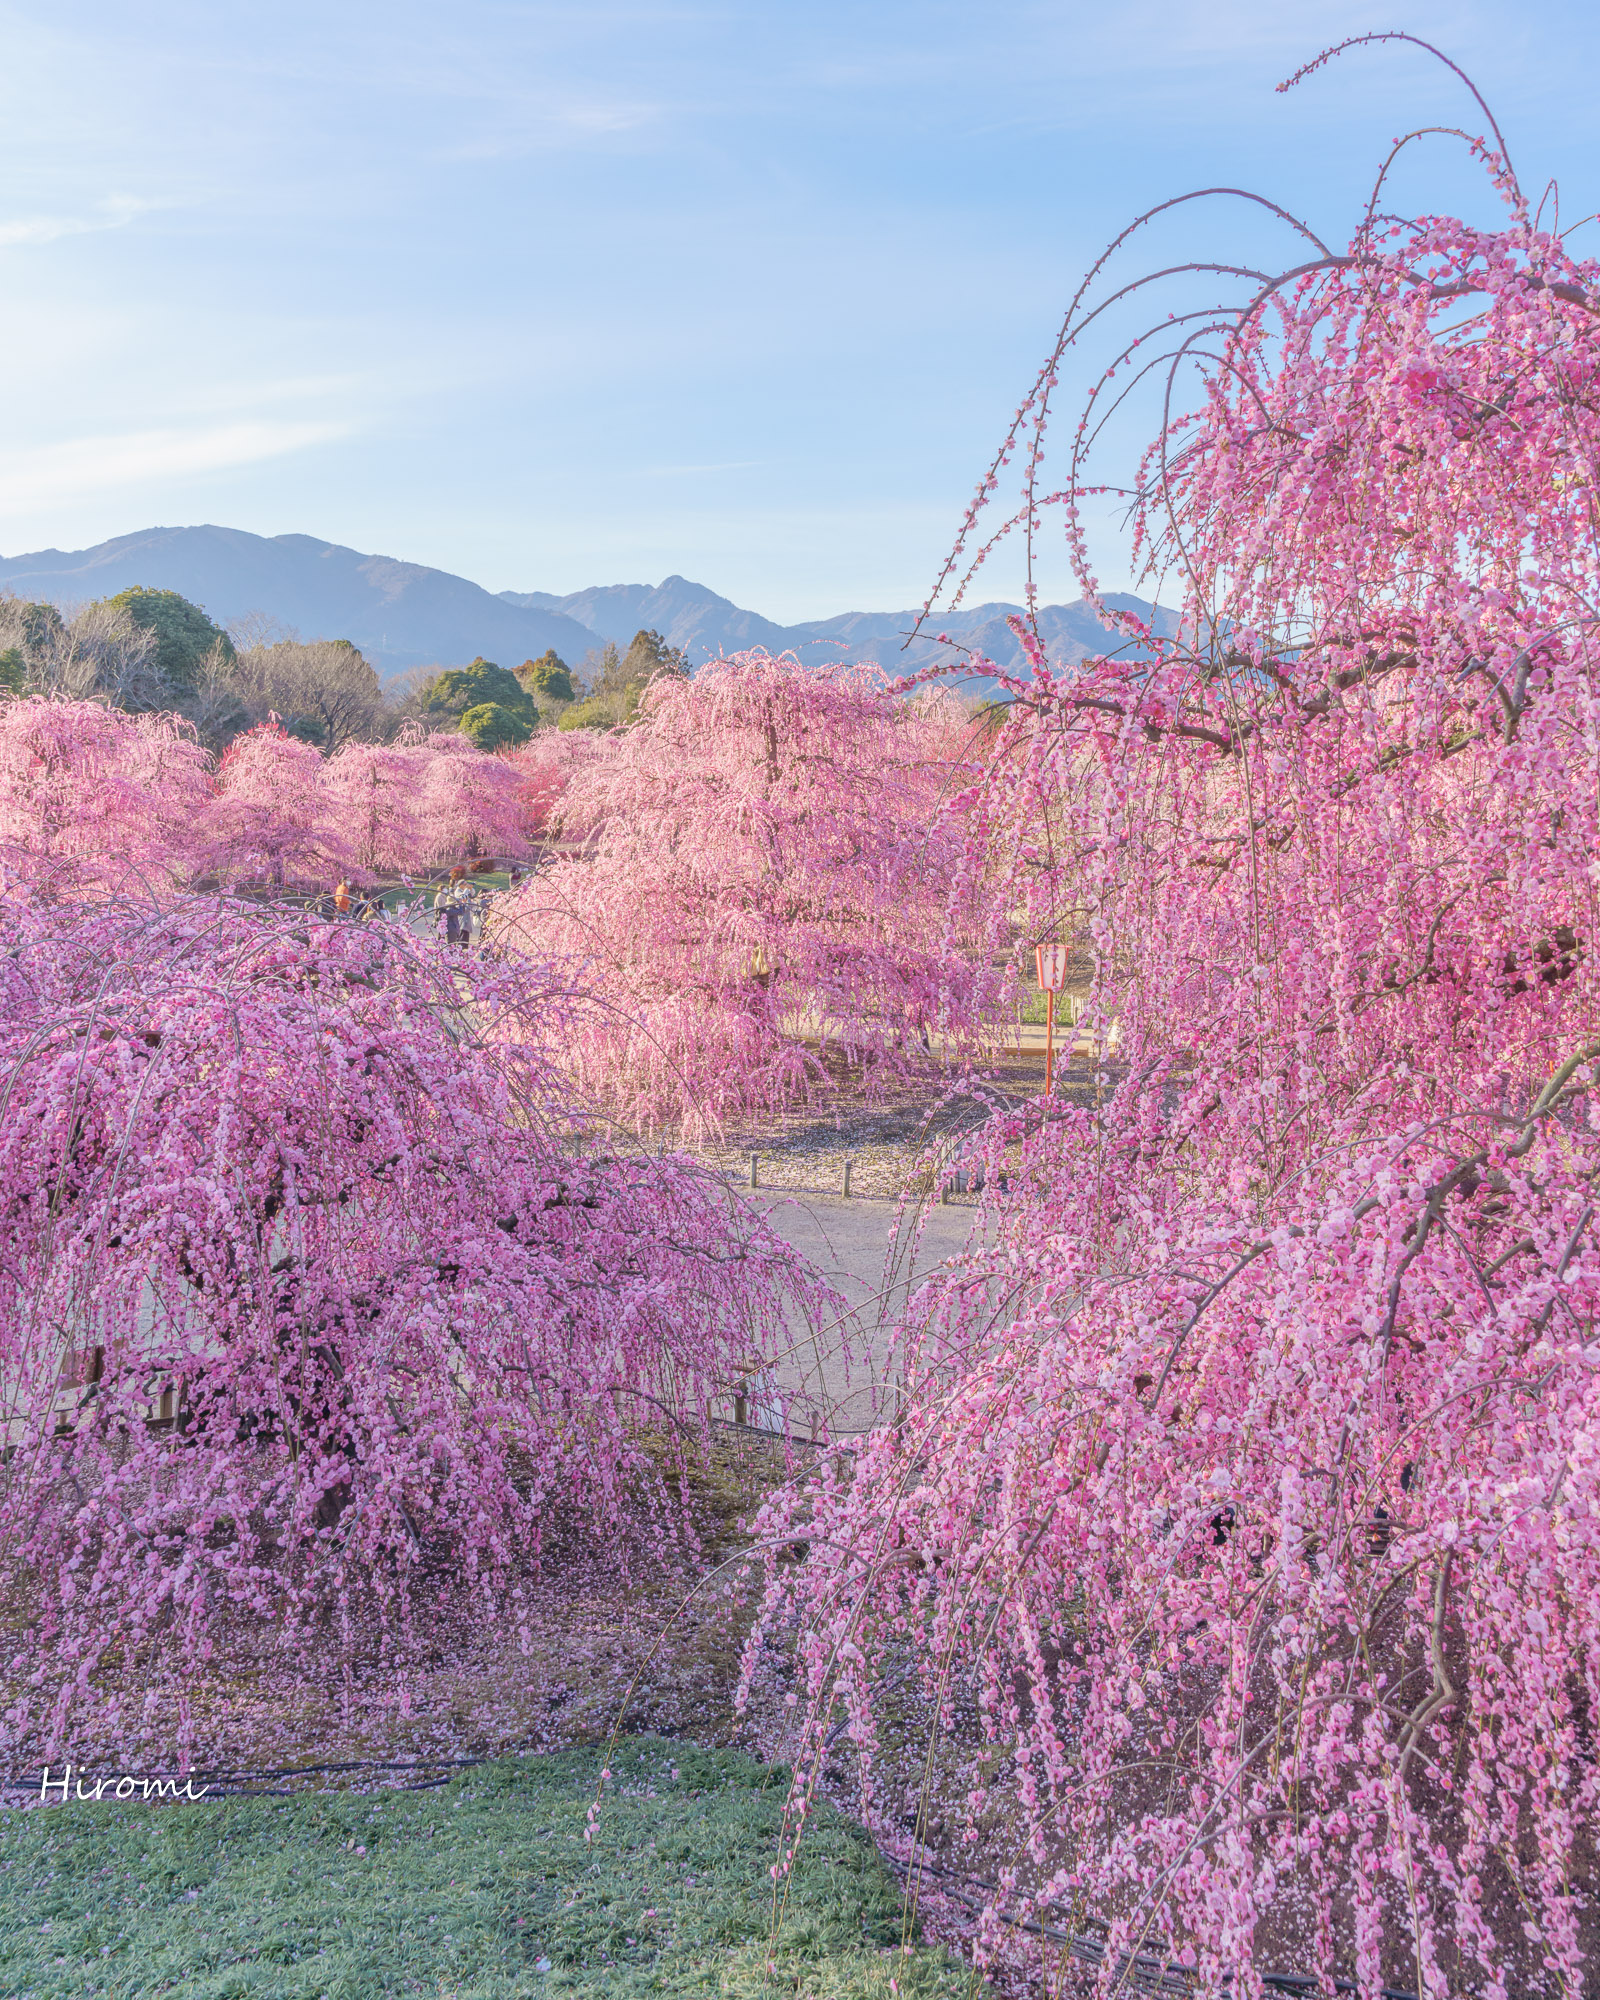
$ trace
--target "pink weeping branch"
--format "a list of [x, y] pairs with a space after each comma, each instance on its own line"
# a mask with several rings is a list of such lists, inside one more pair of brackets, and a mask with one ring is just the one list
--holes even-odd
[[[761, 1532], [810, 1542], [803, 1565], [768, 1565], [766, 1610], [749, 1658], [799, 1624], [801, 1803], [842, 1720], [860, 1751], [867, 1805], [891, 1820], [884, 1732], [909, 1672], [934, 1732], [938, 1806], [1018, 1911], [1107, 1920], [1106, 1983], [1125, 1949], [1172, 1955], [1208, 1994], [1251, 1989], [1258, 1970], [1284, 1967], [1429, 1993], [1592, 1992], [1599, 1939], [1590, 1891], [1600, 1810], [1600, 1240], [1600, 1006], [1594, 966], [1600, 815], [1599, 271], [1529, 220], [1497, 141], [1481, 149], [1510, 216], [1496, 233], [1443, 217], [1365, 220], [1347, 254], [1320, 254], [1177, 338], [1133, 504], [1138, 544], [1181, 591], [1175, 637], [1136, 628], [1131, 652], [1053, 669], [1024, 620], [1032, 657], [974, 791], [985, 859], [1038, 932], [1080, 941], [1096, 970], [1080, 1029], [1102, 1049], [1071, 1101], [988, 1129], [988, 1229], [907, 1326], [908, 1409], [832, 1479], [774, 1504]], [[1039, 440], [1062, 347], [1006, 445]], [[1075, 458], [1066, 504], [1071, 549], [1091, 588]]]

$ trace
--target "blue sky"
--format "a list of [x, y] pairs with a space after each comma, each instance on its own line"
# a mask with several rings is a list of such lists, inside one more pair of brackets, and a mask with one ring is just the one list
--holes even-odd
[[[681, 572], [784, 620], [918, 602], [1082, 267], [1135, 211], [1185, 187], [1226, 182], [1272, 194], [1342, 241], [1389, 139], [1412, 124], [1477, 122], [1461, 86], [1414, 51], [1357, 51], [1284, 97], [1272, 85], [1329, 40], [1399, 26], [1441, 43], [1489, 95], [1526, 183], [1562, 182], [1564, 221], [1600, 205], [1600, 10], [1559, 0], [1457, 5], [1259, 0], [1136, 0], [1115, 5], [1027, 0], [728, 0], [722, 5], [383, 0], [133, 0], [0, 3], [0, 300], [0, 553], [81, 545], [152, 523], [214, 521], [270, 534], [294, 530], [459, 571], [495, 588], [569, 589]], [[1401, 174], [1404, 206], [1490, 211], [1455, 147], [1435, 140]], [[1151, 247], [1164, 257], [1283, 250], [1252, 218], [1187, 212]], [[1002, 559], [981, 596], [1010, 594], [1017, 573]], [[1052, 594], [1072, 594], [1059, 561], [1044, 574]], [[1118, 579], [1115, 536], [1106, 529], [1106, 578]]]

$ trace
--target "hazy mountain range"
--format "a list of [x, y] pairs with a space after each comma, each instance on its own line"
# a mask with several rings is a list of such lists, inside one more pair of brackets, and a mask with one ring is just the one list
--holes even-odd
[[[894, 673], [961, 656], [925, 637], [903, 647], [916, 613], [850, 613], [787, 627], [739, 607], [704, 586], [674, 575], [657, 585], [607, 585], [560, 596], [538, 591], [493, 593], [448, 572], [293, 534], [269, 538], [211, 525], [147, 529], [77, 551], [47, 550], [0, 559], [0, 590], [66, 605], [88, 602], [134, 585], [178, 590], [223, 626], [261, 612], [305, 638], [344, 638], [356, 643], [386, 677], [420, 665], [457, 665], [481, 655], [511, 667], [552, 647], [572, 666], [607, 639], [624, 647], [640, 627], [653, 627], [694, 662], [748, 647], [793, 651], [809, 663], [835, 659], [874, 661]], [[932, 627], [1009, 670], [1025, 668], [1024, 655], [1005, 621], [1016, 605], [991, 603], [937, 616]], [[1071, 662], [1105, 646], [1106, 635], [1086, 603], [1042, 607], [1038, 621], [1051, 660]], [[1141, 599], [1112, 595], [1111, 605], [1149, 612]]]

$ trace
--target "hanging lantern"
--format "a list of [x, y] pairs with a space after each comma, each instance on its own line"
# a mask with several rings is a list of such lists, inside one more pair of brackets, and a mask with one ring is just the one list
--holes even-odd
[[1064, 942], [1052, 941], [1036, 945], [1037, 980], [1039, 987], [1047, 996], [1046, 1008], [1047, 1020], [1045, 1097], [1049, 1097], [1053, 1088], [1055, 1003], [1057, 994], [1065, 984], [1068, 949]]
[[1036, 948], [1037, 980], [1040, 989], [1051, 994], [1060, 991], [1065, 983], [1068, 946], [1059, 941], [1039, 944]]

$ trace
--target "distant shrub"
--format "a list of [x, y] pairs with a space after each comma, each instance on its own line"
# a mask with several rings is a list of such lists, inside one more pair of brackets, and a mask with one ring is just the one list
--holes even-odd
[[617, 711], [618, 705], [614, 697], [600, 695], [591, 697], [578, 703], [561, 716], [557, 726], [560, 730], [569, 731], [581, 729], [602, 730], [613, 728], [622, 720]]

